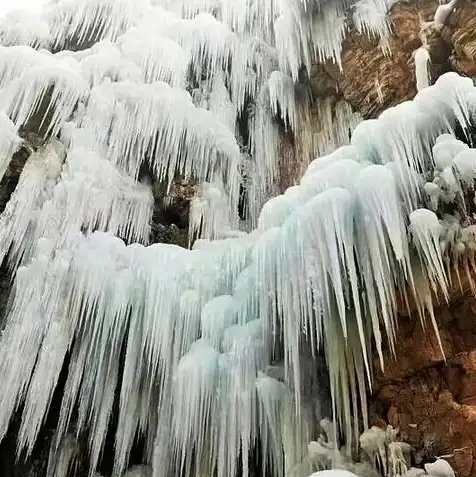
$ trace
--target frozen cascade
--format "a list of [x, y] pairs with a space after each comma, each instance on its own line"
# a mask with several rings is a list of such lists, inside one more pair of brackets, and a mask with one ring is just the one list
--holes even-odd
[[[322, 104], [324, 131], [316, 140], [316, 150], [328, 154], [311, 162], [300, 183], [266, 202], [277, 175], [279, 137], [276, 116], [297, 136], [306, 116], [297, 103], [294, 89], [300, 68], [316, 57], [338, 59], [350, 2], [322, 2], [322, 11], [311, 18], [310, 1], [265, 2], [263, 6], [237, 0], [165, 0], [161, 1], [61, 0], [49, 6], [41, 20], [49, 24], [47, 41], [0, 29], [7, 42], [61, 48], [73, 42], [86, 44], [82, 51], [55, 53], [20, 45], [0, 47], [0, 131], [0, 159], [6, 163], [20, 144], [16, 130], [39, 115], [50, 140], [28, 159], [17, 188], [1, 217], [0, 254], [16, 272], [14, 291], [0, 343], [0, 439], [5, 436], [14, 413], [21, 413], [17, 454], [30, 454], [39, 436], [63, 367], [66, 374], [57, 427], [50, 451], [49, 471], [63, 477], [77, 457], [75, 437], [86, 436], [90, 477], [96, 474], [107, 439], [116, 395], [118, 405], [113, 476], [212, 475], [231, 477], [241, 468], [245, 477], [251, 474], [251, 456], [256, 449], [273, 476], [292, 476], [305, 458], [321, 417], [332, 417], [325, 425], [329, 435], [344, 434], [347, 454], [367, 423], [366, 390], [372, 381], [370, 361], [373, 336], [380, 354], [384, 334], [394, 349], [398, 293], [406, 288], [421, 309], [431, 309], [432, 293], [448, 293], [447, 254], [465, 247], [459, 259], [472, 268], [476, 237], [474, 227], [454, 223], [437, 210], [441, 201], [470, 190], [476, 173], [473, 163], [474, 150], [460, 145], [453, 135], [459, 125], [465, 130], [476, 107], [473, 83], [450, 73], [419, 93], [415, 99], [384, 112], [378, 120], [361, 122], [344, 102], [332, 118], [330, 105]], [[171, 184], [175, 175], [200, 182], [191, 221], [191, 233], [203, 233], [190, 250], [162, 243], [147, 246], [153, 201], [151, 188], [140, 172], [146, 165], [155, 179]], [[250, 232], [237, 231], [238, 197], [245, 178], [249, 189]], [[357, 14], [362, 29], [385, 37], [384, 16], [368, 18], [363, 4]], [[146, 466], [127, 470], [129, 456], [138, 436], [143, 440]], [[249, 108], [250, 139], [239, 136], [236, 119]], [[377, 458], [380, 443], [367, 434], [369, 455]], [[356, 124], [350, 145], [332, 151]], [[316, 360], [326, 360], [326, 376], [317, 375]], [[401, 462], [404, 449], [394, 445], [394, 466]], [[327, 399], [324, 383], [329, 385], [330, 407], [317, 405]], [[424, 209], [429, 190], [435, 210]], [[373, 1], [382, 14], [389, 3]], [[101, 41], [87, 49], [89, 40]]]
[[[307, 114], [296, 109], [293, 84], [301, 63], [309, 66], [314, 54], [323, 59], [330, 57], [337, 61], [343, 36], [346, 1], [339, 5], [329, 2], [309, 20], [310, 11], [302, 1], [269, 2], [264, 9], [240, 0], [202, 1], [187, 2], [165, 0], [156, 2], [123, 0], [85, 0], [78, 4], [70, 0], [62, 0], [48, 6], [37, 20], [37, 28], [29, 28], [30, 35], [41, 30], [42, 38], [22, 40], [23, 33], [15, 33], [18, 23], [1, 23], [0, 31], [17, 39], [12, 47], [0, 47], [0, 84], [7, 88], [0, 103], [19, 127], [41, 110], [54, 115], [46, 121], [54, 136], [79, 106], [85, 110], [85, 116], [77, 122], [81, 127], [93, 129], [86, 143], [134, 176], [145, 153], [160, 179], [179, 173], [187, 177], [192, 172], [201, 181], [212, 181], [217, 168], [228, 173], [222, 179], [228, 204], [236, 210], [241, 172], [248, 189], [246, 211], [248, 225], [255, 226], [260, 207], [275, 192], [272, 187], [277, 178], [279, 136], [273, 123], [274, 117], [280, 114], [296, 135], [310, 121]], [[297, 152], [304, 155], [303, 164], [307, 163], [309, 156], [346, 143], [357, 118], [344, 107], [321, 123], [322, 136]], [[236, 118], [251, 104], [251, 138], [236, 137], [245, 154], [239, 154], [234, 138]], [[181, 90], [196, 81], [207, 93], [210, 100], [192, 112], [190, 98]], [[36, 50], [24, 45], [49, 46], [55, 51], [72, 44], [77, 51], [63, 51], [53, 54], [41, 49]], [[199, 221], [205, 230], [213, 229], [217, 222], [206, 223], [208, 217], [205, 213]], [[132, 106], [140, 100], [140, 90], [145, 104], [135, 112]], [[212, 163], [192, 160], [198, 154], [210, 159]], [[339, 30], [332, 27], [333, 18], [341, 18]], [[234, 226], [238, 217], [230, 215], [226, 221]], [[318, 46], [319, 52], [310, 51], [308, 42]], [[104, 137], [109, 123], [113, 129], [111, 136]], [[130, 131], [142, 130], [145, 134], [136, 137]], [[48, 26], [48, 39], [43, 38], [46, 30], [39, 24]], [[269, 98], [262, 97], [264, 89], [269, 90]], [[193, 128], [201, 136], [200, 140], [192, 134]], [[203, 107], [214, 113], [214, 117], [205, 113]], [[84, 48], [94, 41], [98, 41], [93, 47]], [[176, 142], [186, 140], [184, 147]], [[203, 236], [213, 237], [214, 231]], [[290, 40], [296, 45], [289, 49]]]

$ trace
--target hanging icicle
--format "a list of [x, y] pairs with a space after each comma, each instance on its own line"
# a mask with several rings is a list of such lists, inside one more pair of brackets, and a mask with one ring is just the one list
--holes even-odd
[[417, 91], [421, 91], [421, 90], [430, 86], [430, 75], [429, 66], [431, 62], [431, 58], [428, 51], [425, 46], [423, 46], [414, 51], [415, 71]]

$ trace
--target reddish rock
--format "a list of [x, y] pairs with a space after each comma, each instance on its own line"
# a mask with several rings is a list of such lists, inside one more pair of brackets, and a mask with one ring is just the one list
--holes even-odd
[[446, 363], [441, 354], [435, 335], [431, 330], [424, 330], [416, 317], [401, 316], [397, 336], [397, 356], [391, 357], [387, 351], [385, 371], [381, 371], [376, 360], [376, 388], [370, 400], [371, 422], [378, 425], [389, 424], [400, 429], [402, 439], [412, 446], [416, 460], [430, 460], [444, 455], [460, 477], [476, 475], [476, 463], [473, 458], [476, 452], [476, 299], [469, 290], [456, 297], [447, 305], [440, 307], [436, 312], [446, 358]]
[[354, 30], [349, 32], [343, 44], [342, 61], [342, 72], [334, 65], [316, 65], [310, 75], [311, 88], [314, 94], [323, 96], [333, 94], [344, 97], [366, 118], [376, 117], [385, 109], [412, 98], [416, 92], [413, 52], [425, 42], [429, 50], [432, 61], [431, 72], [433, 80], [445, 72], [452, 69], [466, 75], [476, 75], [476, 5], [469, 0], [461, 0], [442, 31], [428, 25], [433, 19], [435, 11], [439, 4], [439, 0], [419, 0], [408, 2], [399, 2], [392, 8], [391, 15], [392, 29], [393, 33], [389, 41], [390, 52], [382, 50], [378, 41], [370, 39]]

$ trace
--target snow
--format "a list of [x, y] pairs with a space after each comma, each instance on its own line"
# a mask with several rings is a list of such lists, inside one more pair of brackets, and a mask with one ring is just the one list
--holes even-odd
[[311, 475], [310, 477], [355, 477], [357, 476], [353, 473], [345, 470], [339, 470], [336, 469], [332, 470], [325, 470], [317, 472]]
[[39, 13], [44, 6], [48, 3], [48, 0], [3, 0], [0, 9], [0, 18], [4, 17], [4, 15], [10, 12], [15, 11], [21, 11], [22, 13], [29, 12]]

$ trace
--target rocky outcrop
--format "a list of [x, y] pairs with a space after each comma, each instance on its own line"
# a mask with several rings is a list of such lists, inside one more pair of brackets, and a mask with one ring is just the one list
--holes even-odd
[[416, 91], [414, 52], [423, 45], [428, 49], [431, 58], [430, 73], [432, 82], [447, 71], [455, 71], [463, 75], [476, 76], [476, 2], [469, 0], [459, 0], [456, 7], [443, 28], [437, 28], [432, 23], [440, 0], [408, 0], [398, 2], [391, 8], [390, 17], [392, 32], [385, 47], [379, 39], [352, 29], [348, 32], [343, 44], [340, 67], [330, 62], [315, 64], [307, 76], [303, 71], [299, 87], [306, 86], [310, 94], [305, 100], [309, 107], [309, 118], [299, 136], [293, 140], [288, 133], [282, 136], [279, 180], [282, 191], [298, 182], [306, 165], [316, 150], [314, 139], [327, 134], [321, 129], [329, 123], [320, 119], [325, 113], [318, 107], [319, 101], [326, 101], [332, 105], [344, 99], [365, 119], [376, 118], [383, 110], [415, 97]]
[[372, 424], [383, 426], [389, 424], [400, 429], [400, 438], [412, 446], [416, 465], [444, 456], [451, 463], [459, 477], [468, 477], [476, 474], [476, 299], [468, 280], [463, 278], [462, 288], [457, 285], [452, 290], [450, 302], [439, 307], [436, 311], [437, 320], [445, 356], [441, 352], [436, 336], [428, 322], [425, 327], [414, 314], [400, 314], [396, 356], [392, 356], [387, 349], [385, 359], [385, 370], [380, 369], [379, 363], [375, 360], [376, 379], [370, 402], [370, 419]]
[[416, 93], [415, 72], [413, 52], [425, 42], [432, 60], [431, 72], [433, 80], [445, 72], [452, 70], [468, 76], [476, 75], [476, 4], [469, 0], [461, 0], [443, 28], [439, 29], [431, 25], [436, 10], [439, 4], [438, 0], [418, 0], [397, 3], [393, 6], [390, 16], [393, 33], [389, 40], [388, 48], [383, 48], [380, 41], [361, 34], [354, 30], [349, 32], [343, 44], [342, 69], [334, 65], [315, 65], [309, 79], [314, 95], [323, 96], [333, 94], [344, 98], [366, 118], [374, 118], [385, 109], [412, 98]]

